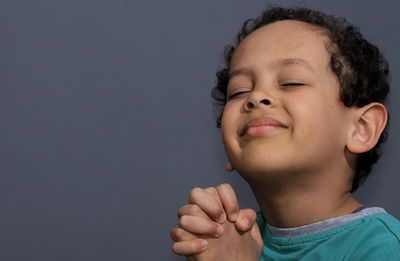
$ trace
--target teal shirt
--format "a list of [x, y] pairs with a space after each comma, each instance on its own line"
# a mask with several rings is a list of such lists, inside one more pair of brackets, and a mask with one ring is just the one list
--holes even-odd
[[[257, 222], [260, 228], [264, 243], [263, 251], [260, 261], [274, 260], [285, 261], [331, 260], [368, 261], [377, 261], [381, 260], [390, 261], [400, 261], [400, 221], [387, 213], [382, 208], [382, 212], [373, 214], [363, 214], [366, 215], [354, 219], [354, 214], [350, 214], [343, 217], [353, 217], [353, 220], [346, 222], [338, 222], [343, 218], [341, 217], [326, 221], [318, 222], [318, 226], [323, 229], [319, 231], [306, 232], [308, 227], [315, 229], [317, 227], [313, 224], [297, 228], [284, 229], [280, 229], [288, 234], [281, 236], [272, 235], [271, 231], [279, 229], [267, 225], [260, 211], [257, 216]], [[291, 237], [290, 233], [297, 230], [298, 233], [299, 228], [302, 229], [301, 235]], [[326, 228], [327, 221], [330, 225]]]

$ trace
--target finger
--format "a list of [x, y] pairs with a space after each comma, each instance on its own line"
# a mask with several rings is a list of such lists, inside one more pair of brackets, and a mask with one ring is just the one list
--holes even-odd
[[188, 232], [203, 235], [207, 235], [215, 237], [218, 237], [222, 235], [224, 230], [223, 226], [217, 223], [210, 220], [200, 217], [185, 215], [179, 219], [179, 225], [180, 227]]
[[225, 167], [225, 170], [229, 172], [231, 172], [235, 169], [234, 168], [230, 162], [228, 162]]
[[[224, 209], [223, 205], [217, 190], [215, 187], [210, 187], [205, 189], [205, 191], [209, 193], [215, 200], [218, 204], [221, 209]], [[214, 220], [217, 221], [219, 223], [223, 223], [226, 219], [226, 214], [224, 210], [222, 214], [218, 219], [219, 220]]]
[[171, 228], [170, 235], [171, 239], [177, 242], [182, 241], [187, 241], [195, 239], [199, 238], [197, 237], [191, 233], [188, 232], [181, 228], [177, 227], [176, 227], [172, 229]]
[[259, 228], [257, 223], [255, 223], [252, 228], [251, 233], [251, 234], [257, 243], [257, 247], [259, 252], [261, 252], [263, 248], [264, 244], [261, 233], [260, 232]]
[[239, 211], [239, 205], [237, 199], [236, 194], [234, 190], [230, 184], [225, 183], [218, 186], [217, 189], [224, 208], [228, 217], [229, 221], [235, 222], [238, 217]]
[[199, 206], [211, 219], [217, 221], [222, 219], [224, 214], [224, 210], [222, 206], [218, 204], [218, 203], [211, 194], [204, 190], [204, 189], [199, 188], [195, 188], [190, 192], [189, 203], [190, 204], [195, 204]]
[[179, 218], [184, 215], [188, 215], [202, 217], [206, 219], [209, 219], [209, 217], [198, 205], [192, 204], [188, 204], [186, 205], [185, 205], [178, 210], [178, 216]]
[[206, 249], [208, 244], [206, 240], [202, 239], [196, 239], [194, 240], [178, 242], [175, 242], [172, 247], [172, 250], [175, 254], [185, 256], [200, 253]]
[[235, 221], [235, 225], [238, 230], [243, 232], [247, 231], [252, 228], [256, 221], [256, 212], [252, 209], [243, 209], [239, 211], [239, 214], [237, 220]]

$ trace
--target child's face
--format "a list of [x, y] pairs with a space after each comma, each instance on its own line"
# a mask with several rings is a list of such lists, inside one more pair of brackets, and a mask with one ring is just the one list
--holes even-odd
[[[253, 179], [259, 180], [263, 173], [324, 173], [340, 164], [346, 164], [344, 152], [348, 130], [351, 125], [351, 109], [344, 106], [339, 97], [339, 82], [330, 68], [330, 56], [327, 50], [328, 38], [321, 33], [322, 31], [302, 22], [286, 20], [265, 26], [257, 30], [244, 39], [235, 51], [230, 66], [230, 78], [227, 91], [228, 100], [225, 106], [222, 118], [221, 129], [225, 150], [232, 165], [249, 181]], [[246, 135], [240, 135], [243, 129], [252, 119], [271, 118], [280, 122], [287, 127], [267, 127], [249, 128]], [[238, 92], [244, 92], [230, 99], [229, 97]], [[261, 103], [265, 98], [270, 102]], [[246, 106], [250, 101], [254, 106]]]

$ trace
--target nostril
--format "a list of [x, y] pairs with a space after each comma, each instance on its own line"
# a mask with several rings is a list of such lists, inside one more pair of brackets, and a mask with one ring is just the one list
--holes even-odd
[[268, 99], [264, 99], [260, 102], [266, 105], [269, 105], [270, 103], [270, 101]]
[[247, 102], [247, 107], [250, 108], [254, 108], [254, 104], [250, 102]]

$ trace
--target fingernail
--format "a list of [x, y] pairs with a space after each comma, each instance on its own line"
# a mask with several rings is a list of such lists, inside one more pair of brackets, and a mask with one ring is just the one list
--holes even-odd
[[221, 236], [223, 234], [224, 230], [223, 226], [218, 226], [217, 228], [216, 235], [214, 235], [218, 237]]
[[205, 249], [207, 247], [208, 243], [206, 240], [201, 240], [200, 239], [199, 244], [201, 248], [201, 251]]
[[237, 217], [238, 219], [238, 215], [235, 211], [235, 213], [232, 213], [231, 216], [231, 221], [236, 221]]
[[225, 221], [226, 217], [226, 215], [224, 211], [218, 219], [217, 222], [219, 223], [223, 223]]

